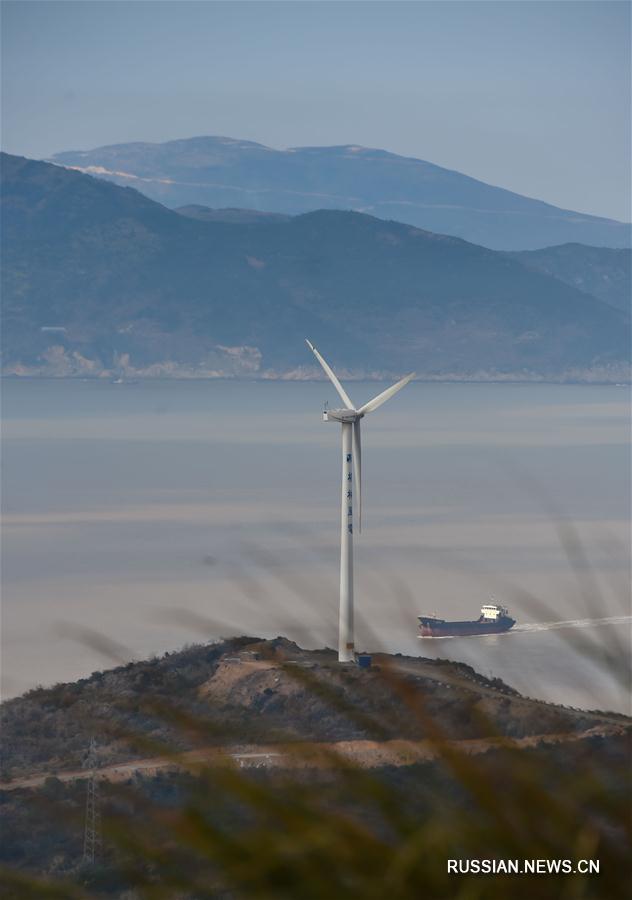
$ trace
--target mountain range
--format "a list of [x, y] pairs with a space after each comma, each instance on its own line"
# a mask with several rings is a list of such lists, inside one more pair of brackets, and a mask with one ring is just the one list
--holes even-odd
[[593, 247], [572, 243], [531, 251], [514, 252], [507, 254], [529, 268], [548, 274], [629, 314], [631, 304], [632, 266], [632, 252], [628, 249], [615, 249], [604, 247]]
[[[455, 238], [354, 212], [323, 210], [294, 217], [237, 212], [172, 211], [137, 192], [57, 165], [2, 155], [4, 371], [10, 374], [79, 375], [133, 374], [152, 375], [250, 375], [254, 377], [311, 377], [316, 373], [302, 340], [309, 335], [336, 366], [344, 365], [357, 376], [374, 377], [414, 369], [427, 377], [620, 377], [628, 355], [628, 314], [538, 268], [532, 256], [527, 266], [515, 258]], [[566, 281], [573, 281], [572, 265], [566, 260]]]
[[295, 215], [319, 209], [353, 210], [385, 219], [393, 219], [426, 230], [455, 236], [493, 249], [526, 250], [571, 242], [610, 247], [631, 247], [631, 225], [564, 209], [491, 185], [426, 161], [360, 146], [304, 147], [278, 150], [257, 143], [225, 137], [209, 136], [158, 143], [125, 143], [88, 150], [56, 153], [49, 161], [86, 172], [124, 186], [133, 187], [170, 208], [199, 204], [214, 207], [234, 207]]
[[[572, 243], [531, 251], [505, 251], [505, 255], [518, 261], [528, 268], [550, 275], [629, 314], [631, 305], [632, 265], [632, 250], [624, 248], [593, 247], [581, 244]], [[288, 221], [292, 217], [288, 215], [236, 208], [214, 209], [200, 205], [191, 205], [175, 209], [182, 215], [205, 221], [219, 221], [241, 224]]]

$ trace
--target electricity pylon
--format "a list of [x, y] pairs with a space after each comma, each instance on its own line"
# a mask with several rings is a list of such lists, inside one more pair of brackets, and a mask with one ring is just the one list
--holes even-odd
[[101, 818], [99, 788], [97, 775], [98, 765], [97, 748], [95, 738], [91, 737], [88, 753], [81, 767], [89, 771], [87, 786], [83, 859], [84, 863], [94, 864], [99, 858], [101, 854]]

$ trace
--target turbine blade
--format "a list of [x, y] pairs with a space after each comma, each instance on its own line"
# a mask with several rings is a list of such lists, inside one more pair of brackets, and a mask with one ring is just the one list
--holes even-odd
[[398, 382], [381, 393], [361, 407], [357, 412], [364, 414], [374, 411], [396, 393], [400, 390], [414, 378], [416, 373], [413, 372], [406, 376]]
[[354, 482], [353, 497], [356, 514], [355, 520], [357, 523], [359, 533], [362, 529], [362, 490], [361, 467], [361, 429], [360, 418], [354, 422], [353, 431], [353, 474]]
[[329, 378], [337, 392], [345, 404], [345, 408], [351, 409], [355, 409], [354, 405], [340, 383], [338, 379], [333, 371], [315, 347], [306, 339], [307, 344], [314, 354], [325, 372]]

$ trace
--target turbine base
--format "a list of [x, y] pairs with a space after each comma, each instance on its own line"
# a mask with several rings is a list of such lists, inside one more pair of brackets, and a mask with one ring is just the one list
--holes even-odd
[[355, 662], [355, 653], [354, 644], [349, 644], [343, 648], [339, 648], [338, 655], [338, 661], [341, 663]]

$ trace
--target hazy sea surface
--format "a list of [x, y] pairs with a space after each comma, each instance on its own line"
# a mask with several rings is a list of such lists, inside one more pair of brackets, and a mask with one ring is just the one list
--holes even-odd
[[[6, 380], [3, 385], [3, 694], [10, 697], [35, 685], [74, 679], [114, 663], [93, 646], [95, 633], [114, 643], [121, 658], [139, 657], [230, 634], [286, 635], [307, 646], [335, 646], [337, 625], [340, 426], [322, 421], [322, 402], [338, 403], [325, 383], [198, 381], [149, 381], [121, 384], [93, 381]], [[629, 676], [615, 678], [614, 667], [629, 657], [630, 433], [628, 388], [610, 386], [450, 385], [414, 383], [363, 422], [363, 529], [356, 541], [357, 647], [463, 660], [532, 696], [584, 707], [629, 711]], [[417, 614], [434, 611], [447, 618], [473, 618], [490, 598], [509, 606], [519, 625], [507, 635], [432, 640], [416, 638]], [[358, 405], [383, 389], [383, 385], [350, 383], [349, 393]]]

